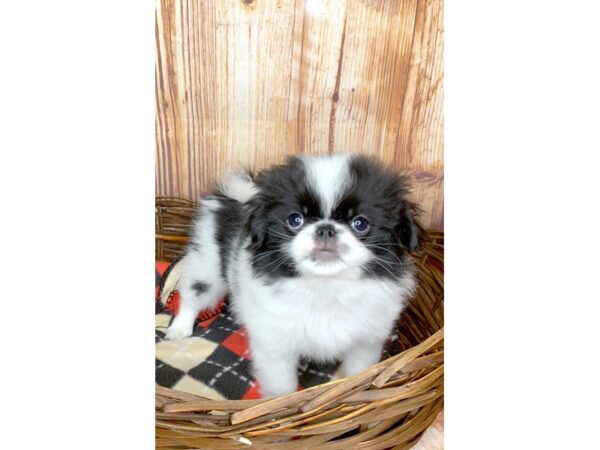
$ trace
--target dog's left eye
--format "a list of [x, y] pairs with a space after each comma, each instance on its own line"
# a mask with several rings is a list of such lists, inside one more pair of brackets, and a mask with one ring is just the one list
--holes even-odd
[[365, 233], [369, 230], [370, 224], [369, 226], [369, 221], [363, 216], [357, 216], [353, 219], [352, 220], [351, 225], [354, 230], [358, 233], [362, 233], [361, 234]]
[[294, 212], [288, 216], [288, 225], [291, 229], [296, 230], [300, 229], [303, 226], [304, 222], [304, 217], [301, 213], [297, 212]]

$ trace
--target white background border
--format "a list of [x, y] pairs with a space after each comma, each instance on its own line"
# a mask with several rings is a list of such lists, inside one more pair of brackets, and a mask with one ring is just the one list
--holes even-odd
[[[469, 1], [446, 4], [446, 266], [447, 356], [445, 432], [448, 449], [583, 448], [597, 447], [598, 369], [598, 215], [600, 71], [598, 67], [599, 15], [593, 2], [506, 1], [496, 2]], [[9, 421], [3, 427], [3, 441], [11, 448], [152, 448], [153, 444], [153, 311], [147, 300], [153, 295], [154, 171], [154, 5], [146, 2], [9, 2], [3, 7], [0, 40], [2, 59], [1, 79], [0, 186], [2, 190], [2, 267], [4, 314], [2, 363], [3, 408]]]

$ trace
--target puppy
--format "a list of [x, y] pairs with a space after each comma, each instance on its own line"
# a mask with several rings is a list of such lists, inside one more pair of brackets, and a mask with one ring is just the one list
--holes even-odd
[[277, 396], [295, 391], [298, 385], [297, 370], [300, 357], [321, 361], [341, 360], [343, 373], [349, 377], [378, 362], [386, 339], [416, 286], [409, 252], [417, 248], [423, 230], [415, 220], [416, 206], [407, 200], [408, 187], [406, 178], [364, 157], [348, 155], [292, 157], [285, 164], [260, 172], [254, 177], [249, 174], [231, 175], [220, 185], [215, 194], [202, 200], [185, 258], [180, 288], [181, 306], [166, 334], [167, 339], [180, 339], [191, 335], [197, 314], [201, 309], [214, 307], [227, 292], [235, 318], [247, 328], [254, 372], [263, 396]]

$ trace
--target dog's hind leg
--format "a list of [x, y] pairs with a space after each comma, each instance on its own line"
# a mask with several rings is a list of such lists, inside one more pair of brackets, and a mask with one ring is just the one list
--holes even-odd
[[216, 227], [215, 212], [221, 206], [217, 200], [205, 200], [196, 221], [195, 232], [183, 261], [183, 271], [179, 287], [180, 297], [180, 304], [178, 313], [173, 320], [166, 333], [166, 339], [181, 339], [192, 335], [196, 318], [202, 309], [213, 309], [217, 306], [218, 302], [226, 293], [226, 285], [220, 270], [220, 256], [219, 247], [216, 241]]

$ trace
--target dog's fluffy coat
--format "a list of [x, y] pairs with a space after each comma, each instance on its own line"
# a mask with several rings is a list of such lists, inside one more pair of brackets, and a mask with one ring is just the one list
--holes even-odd
[[379, 360], [383, 344], [415, 287], [414, 276], [408, 252], [417, 248], [422, 230], [414, 218], [416, 206], [406, 200], [407, 186], [405, 178], [369, 159], [348, 155], [294, 157], [283, 164], [254, 176], [244, 173], [227, 176], [215, 194], [203, 200], [197, 216], [193, 235], [183, 262], [184, 268], [180, 286], [181, 306], [167, 333], [169, 340], [191, 336], [197, 314], [201, 309], [213, 307], [228, 292], [234, 315], [247, 329], [254, 370], [263, 396], [282, 395], [296, 390], [298, 360], [302, 357], [321, 361], [339, 359], [346, 375], [352, 375], [365, 369]]

